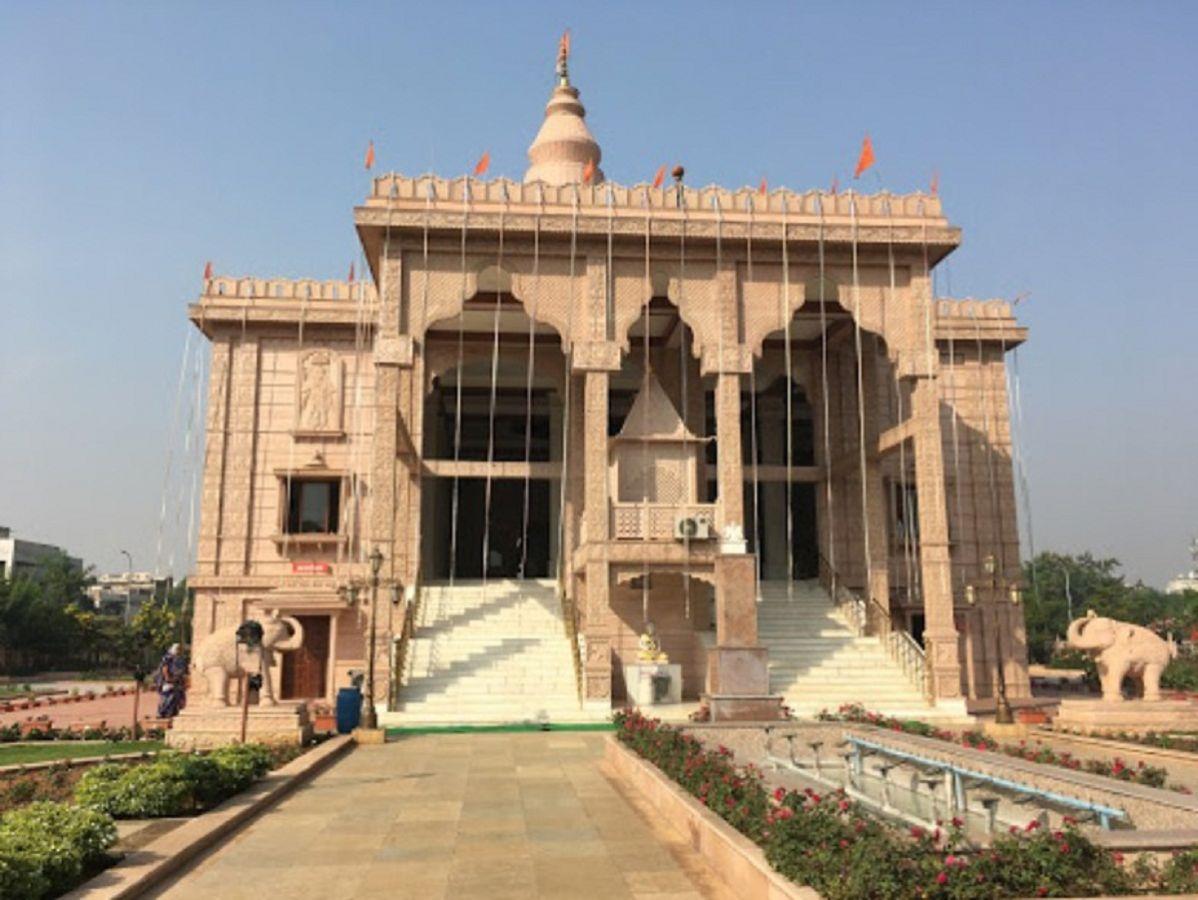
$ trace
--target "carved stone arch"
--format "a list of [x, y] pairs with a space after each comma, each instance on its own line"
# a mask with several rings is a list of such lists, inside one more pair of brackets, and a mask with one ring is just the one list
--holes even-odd
[[[423, 258], [419, 257], [411, 272], [408, 287], [415, 312], [424, 300], [424, 307], [413, 316], [412, 334], [419, 340], [432, 326], [459, 316], [467, 300], [499, 291], [508, 293], [520, 303], [526, 315], [537, 323], [550, 326], [558, 333], [564, 353], [568, 348], [570, 280], [567, 261], [544, 257], [534, 264], [532, 258], [512, 256], [500, 265], [495, 257], [468, 256], [463, 269], [461, 256], [452, 254], [431, 254], [427, 271], [423, 269]], [[577, 282], [585, 275], [585, 268], [575, 273]]]
[[789, 284], [784, 277], [783, 266], [776, 264], [754, 265], [753, 279], [749, 279], [746, 272], [741, 281], [740, 300], [744, 313], [745, 346], [749, 348], [753, 356], [757, 358], [762, 357], [764, 341], [772, 333], [784, 330], [806, 300], [806, 285], [792, 276]]
[[663, 267], [651, 264], [647, 284], [644, 264], [633, 260], [617, 261], [614, 265], [614, 287], [615, 293], [613, 334], [623, 353], [630, 352], [630, 329], [645, 312], [648, 304], [653, 298], [668, 296], [670, 275]]

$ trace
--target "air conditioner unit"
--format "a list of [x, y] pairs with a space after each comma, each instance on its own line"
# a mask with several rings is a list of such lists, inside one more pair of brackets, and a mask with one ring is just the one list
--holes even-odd
[[711, 524], [707, 516], [678, 516], [675, 521], [675, 529], [674, 534], [676, 539], [686, 541], [710, 540], [711, 534]]

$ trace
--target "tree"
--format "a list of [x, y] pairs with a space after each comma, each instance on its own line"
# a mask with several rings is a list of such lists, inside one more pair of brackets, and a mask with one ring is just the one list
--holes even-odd
[[1151, 627], [1161, 633], [1172, 631], [1186, 637], [1198, 621], [1198, 594], [1171, 595], [1137, 582], [1129, 586], [1120, 571], [1120, 562], [1113, 558], [1096, 558], [1090, 554], [1071, 555], [1043, 552], [1024, 565], [1024, 579], [1028, 587], [1025, 617], [1030, 662], [1048, 663], [1052, 658], [1058, 641], [1063, 640], [1070, 620], [1070, 605], [1073, 619], [1083, 616], [1092, 608], [1097, 614]]

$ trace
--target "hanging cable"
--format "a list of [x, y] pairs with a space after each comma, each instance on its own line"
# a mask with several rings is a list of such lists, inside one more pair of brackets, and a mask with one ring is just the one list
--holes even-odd
[[854, 303], [854, 333], [855, 337], [858, 439], [861, 491], [862, 529], [865, 567], [865, 596], [872, 598], [871, 567], [872, 560], [868, 508], [866, 431], [865, 422], [864, 383], [860, 285], [858, 259], [858, 225], [855, 193], [850, 191], [851, 232], [852, 236], [851, 254]]
[[785, 369], [784, 388], [786, 397], [785, 472], [785, 497], [787, 552], [787, 568], [786, 579], [788, 600], [793, 600], [794, 562], [794, 531], [792, 498], [793, 488], [793, 396], [794, 392], [791, 335], [791, 323], [792, 315], [790, 295], [789, 242], [788, 211], [789, 207], [789, 195], [782, 193], [782, 220], [781, 243], [783, 274], [782, 318], [784, 325], [784, 361]]
[[[908, 479], [906, 440], [899, 442], [899, 466], [900, 476], [898, 482], [900, 508], [902, 517], [905, 586], [908, 602], [912, 603], [921, 596], [919, 567], [915, 563], [914, 554], [915, 534], [914, 511]], [[897, 303], [896, 267], [894, 253], [894, 235], [893, 212], [889, 197], [885, 201], [888, 220], [888, 245], [889, 299], [891, 305]], [[896, 404], [895, 425], [902, 425], [911, 412], [904, 413], [901, 382], [896, 371], [893, 381]], [[889, 546], [887, 552], [887, 565], [889, 569]]]
[[[679, 180], [678, 189], [678, 198], [682, 214], [680, 226], [679, 261], [679, 282], [677, 314], [679, 318], [680, 352], [680, 374], [682, 418], [684, 433], [690, 433], [688, 409], [688, 335], [689, 329], [682, 317], [682, 311], [685, 303], [686, 257], [685, 249], [687, 218], [684, 188]], [[690, 579], [690, 537], [688, 532], [684, 537], [684, 610], [686, 618], [690, 619], [691, 590]]]
[[[461, 304], [458, 324], [454, 432], [454, 468], [451, 503], [451, 523], [449, 585], [453, 586], [456, 578], [458, 538], [460, 488], [459, 464], [461, 460], [462, 414], [462, 393], [464, 377], [464, 327], [466, 311], [468, 281], [467, 276], [467, 239], [471, 193], [469, 175], [464, 181], [461, 239], [460, 237], [460, 264], [461, 282], [459, 291]], [[482, 566], [485, 572], [485, 559]]]
[[1024, 430], [1018, 358], [1019, 348], [1015, 347], [1012, 351], [1012, 379], [1013, 387], [1012, 396], [1018, 428], [1015, 446], [1017, 450], [1017, 471], [1025, 514], [1028, 542], [1029, 558], [1033, 561], [1030, 567], [1032, 580], [1033, 596], [1039, 601], [1039, 589], [1038, 584], [1032, 510], [1028, 485], [1026, 455], [1023, 446]]
[[[829, 523], [827, 544], [829, 552], [830, 581], [834, 603], [836, 599], [838, 575], [836, 550], [835, 504], [830, 432], [831, 402], [828, 374], [828, 335], [827, 312], [824, 203], [822, 193], [819, 199], [819, 220], [817, 245], [820, 301], [819, 320], [821, 339], [821, 387], [823, 414], [823, 442], [825, 498]], [[839, 305], [839, 289], [837, 299]]]
[[[569, 451], [570, 423], [572, 411], [574, 332], [573, 327], [579, 210], [580, 199], [578, 185], [574, 183], [569, 260], [569, 294], [567, 306], [567, 324], [565, 364], [563, 380], [565, 392], [563, 407], [558, 528], [559, 532], [557, 565], [559, 574], [559, 590], [567, 593], [568, 569], [568, 549], [565, 544], [566, 528], [566, 500]], [[571, 513], [576, 513], [572, 506]]]
[[[652, 220], [650, 200], [647, 187], [643, 196], [645, 213], [644, 263], [642, 293], [644, 300], [644, 321], [642, 341], [643, 368], [640, 400], [642, 420], [641, 436], [642, 508], [640, 516], [642, 540], [647, 542], [651, 538], [650, 487], [653, 480], [650, 473], [648, 455], [648, 390], [651, 364], [650, 355], [651, 308], [653, 294], [651, 268], [651, 236]], [[648, 623], [650, 582], [648, 554], [642, 554], [642, 623]]]
[[519, 572], [520, 580], [526, 577], [531, 485], [531, 450], [533, 383], [535, 364], [535, 334], [538, 318], [540, 295], [540, 230], [544, 204], [543, 183], [537, 182], [538, 202], [537, 212], [534, 216], [531, 313], [529, 317], [527, 369], [526, 374], [526, 409], [524, 439], [524, 460], [526, 468], [524, 481]]
[[992, 543], [991, 551], [998, 550], [999, 573], [1005, 577], [1005, 556], [1002, 545], [1002, 518], [999, 506], [996, 475], [993, 456], [994, 452], [989, 443], [995, 436], [992, 430], [992, 421], [984, 349], [979, 321], [974, 307], [970, 311], [974, 322], [975, 340], [978, 357], [978, 382], [979, 400], [983, 416], [983, 434], [977, 439], [985, 458], [990, 499], [990, 509], [997, 534], [997, 548]]
[[[756, 598], [759, 603], [762, 599], [762, 552], [760, 502], [761, 502], [759, 468], [761, 461], [758, 454], [756, 362], [750, 357], [750, 448], [753, 476], [753, 535], [757, 585]], [[751, 284], [753, 280], [753, 264], [752, 243], [754, 219], [754, 203], [750, 194], [746, 199], [746, 210], [748, 217], [746, 232], [746, 281]]]
[[482, 556], [482, 570], [483, 596], [485, 601], [488, 578], [491, 500], [492, 496], [492, 471], [494, 467], [494, 446], [495, 418], [500, 342], [500, 323], [503, 298], [501, 281], [503, 262], [505, 230], [505, 217], [508, 203], [506, 183], [501, 182], [505, 204], [500, 212], [498, 234], [497, 279], [493, 317], [493, 337], [490, 367], [490, 391], [488, 413], [487, 465], [484, 492], [484, 510]]
[[192, 350], [192, 327], [189, 322], [185, 334], [185, 342], [181, 360], [175, 395], [167, 438], [167, 449], [160, 506], [155, 562], [155, 575], [161, 574], [163, 548], [170, 481], [173, 472], [175, 440], [180, 424], [186, 377]]

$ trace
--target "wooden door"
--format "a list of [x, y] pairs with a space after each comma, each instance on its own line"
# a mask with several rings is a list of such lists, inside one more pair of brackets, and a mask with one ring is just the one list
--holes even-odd
[[302, 615], [296, 617], [302, 626], [304, 634], [303, 644], [299, 649], [282, 654], [282, 673], [280, 693], [281, 699], [320, 699], [325, 697], [327, 672], [330, 643], [330, 617], [325, 615]]

